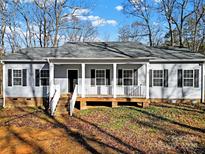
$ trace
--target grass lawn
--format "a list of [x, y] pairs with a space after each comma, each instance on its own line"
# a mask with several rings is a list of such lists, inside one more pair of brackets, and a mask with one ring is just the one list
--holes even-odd
[[103, 108], [89, 109], [78, 112], [72, 117], [65, 115], [53, 118], [44, 113], [43, 109], [30, 108], [0, 109], [0, 153], [17, 153], [21, 154], [26, 153], [74, 153], [72, 154], [81, 153], [156, 153], [205, 153], [205, 105], [198, 106], [166, 104], [156, 104], [145, 109], [134, 107]]

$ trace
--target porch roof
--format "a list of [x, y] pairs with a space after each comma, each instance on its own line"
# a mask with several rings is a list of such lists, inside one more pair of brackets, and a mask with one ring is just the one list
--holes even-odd
[[58, 48], [30, 48], [20, 49], [15, 53], [4, 56], [3, 61], [45, 61], [50, 58], [51, 59], [139, 59], [164, 60], [189, 60], [187, 61], [194, 60], [205, 60], [205, 56], [199, 53], [192, 52], [187, 49], [183, 48], [177, 48], [149, 47], [138, 43], [132, 42], [69, 42]]

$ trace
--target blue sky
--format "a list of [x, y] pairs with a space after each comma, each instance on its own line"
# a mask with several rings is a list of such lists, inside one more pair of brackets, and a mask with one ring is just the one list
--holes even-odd
[[110, 41], [116, 41], [117, 39], [118, 31], [119, 27], [121, 27], [126, 24], [131, 23], [134, 19], [130, 17], [129, 19], [125, 14], [124, 14], [120, 11], [116, 9], [117, 6], [121, 6], [123, 2], [123, 0], [96, 0], [95, 3], [96, 3], [94, 8], [91, 13], [92, 15], [101, 17], [102, 18], [106, 20], [114, 20], [118, 23], [114, 25], [110, 24], [106, 24], [101, 26], [98, 26], [99, 37], [102, 39], [107, 39], [108, 35]]

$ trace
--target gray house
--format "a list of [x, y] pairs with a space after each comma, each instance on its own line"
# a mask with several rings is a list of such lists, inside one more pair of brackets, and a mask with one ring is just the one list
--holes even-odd
[[2, 60], [3, 66], [3, 90], [4, 106], [41, 105], [43, 104], [50, 108], [53, 115], [57, 106], [64, 102], [70, 102], [70, 110], [72, 111], [76, 102], [79, 102], [80, 109], [85, 109], [94, 102], [107, 104], [110, 102], [112, 106], [116, 106], [125, 102], [140, 102], [145, 106], [152, 102], [162, 101], [177, 102], [189, 101], [190, 102], [204, 102], [204, 80], [205, 74], [204, 66], [205, 56], [201, 54], [192, 52], [181, 48], [152, 48], [140, 44], [128, 42], [127, 43], [119, 42], [93, 42], [79, 43], [70, 42], [58, 48], [32, 48], [20, 49], [15, 53], [6, 55]]

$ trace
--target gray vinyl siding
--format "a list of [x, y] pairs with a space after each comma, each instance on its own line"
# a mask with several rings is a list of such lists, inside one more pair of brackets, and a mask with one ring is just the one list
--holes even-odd
[[81, 68], [81, 64], [62, 64], [58, 65], [54, 65], [54, 78], [55, 78], [54, 80], [55, 84], [60, 84], [61, 93], [64, 94], [64, 93], [68, 93], [68, 85], [69, 87], [68, 83], [69, 85], [68, 80], [68, 71], [69, 69], [74, 70], [78, 70], [78, 75], [79, 81], [78, 81], [80, 84], [81, 72], [82, 74]]
[[[158, 98], [177, 99], [200, 99], [201, 97], [201, 84], [202, 86], [201, 80], [202, 82], [201, 75], [201, 68], [200, 64], [192, 63], [194, 64], [152, 64], [150, 65], [150, 69], [155, 70], [159, 70], [168, 69], [168, 87], [150, 87], [150, 97], [153, 98]], [[186, 87], [182, 86], [182, 88], [178, 87], [177, 84], [177, 74], [178, 69], [187, 70], [199, 69], [199, 87], [195, 88], [196, 87]]]
[[[43, 86], [36, 87], [35, 84], [35, 69], [49, 69], [48, 64], [35, 64], [29, 63], [31, 64], [5, 64], [5, 96], [8, 97], [38, 97], [47, 96], [48, 92], [48, 87], [46, 86], [43, 87]], [[27, 86], [14, 86], [12, 82], [12, 86], [8, 86], [8, 69], [27, 69]]]
[[[201, 65], [196, 63], [189, 63], [184, 64], [180, 63], [176, 64], [172, 63], [167, 64], [157, 63], [152, 63], [149, 65], [152, 70], [168, 69], [168, 87], [148, 87], [150, 88], [149, 92], [150, 98], [157, 98], [180, 99], [200, 99], [201, 97], [202, 82], [201, 75]], [[28, 64], [5, 64], [5, 97], [40, 97], [48, 95], [48, 87], [41, 87], [43, 86], [35, 87], [35, 69], [49, 69], [48, 64], [43, 64], [32, 63]], [[67, 73], [68, 69], [78, 69], [79, 85], [79, 93], [81, 93], [81, 79], [82, 75], [81, 64], [64, 64], [60, 65], [54, 65], [54, 80], [55, 84], [60, 84], [61, 89], [61, 93], [68, 93], [68, 78]], [[199, 69], [199, 87], [195, 88], [196, 87], [183, 87], [181, 88], [177, 87], [177, 69]], [[27, 87], [19, 86], [14, 86], [8, 87], [8, 69], [27, 69]], [[118, 64], [116, 69], [138, 69], [138, 85], [146, 86], [146, 65], [140, 64]], [[86, 85], [90, 84], [91, 73], [91, 69], [110, 69], [111, 83], [112, 86], [113, 70], [113, 64], [85, 64], [85, 70], [86, 74], [85, 75], [86, 79], [85, 86], [86, 89]], [[118, 76], [118, 70], [117, 72], [117, 78]], [[92, 91], [96, 91], [95, 89]]]

